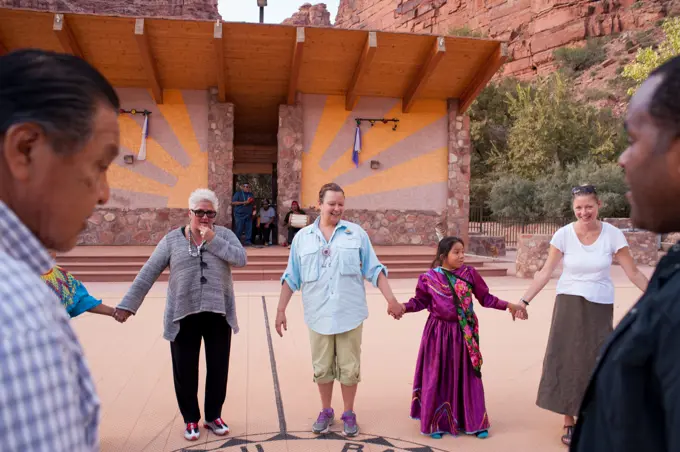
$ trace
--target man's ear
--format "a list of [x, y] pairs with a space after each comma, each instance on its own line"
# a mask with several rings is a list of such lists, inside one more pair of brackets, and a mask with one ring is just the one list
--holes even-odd
[[2, 138], [2, 151], [1, 156], [14, 179], [21, 180], [27, 180], [30, 174], [30, 166], [35, 155], [34, 150], [41, 140], [45, 138], [41, 128], [34, 124], [30, 123], [23, 123], [10, 126]]

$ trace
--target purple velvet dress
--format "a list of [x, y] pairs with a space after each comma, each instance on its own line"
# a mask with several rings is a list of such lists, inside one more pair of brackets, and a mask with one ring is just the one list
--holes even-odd
[[[430, 312], [423, 333], [415, 373], [410, 416], [421, 421], [421, 433], [428, 435], [448, 433], [454, 435], [461, 433], [472, 434], [489, 429], [490, 425], [486, 410], [482, 380], [475, 371], [459, 325], [457, 311], [448, 279], [440, 268], [430, 270], [419, 277], [415, 295], [406, 305], [406, 312], [416, 312], [426, 309]], [[505, 310], [508, 304], [489, 293], [489, 289], [479, 273], [472, 267], [465, 265], [451, 273], [457, 277], [471, 283], [474, 296], [484, 307]]]

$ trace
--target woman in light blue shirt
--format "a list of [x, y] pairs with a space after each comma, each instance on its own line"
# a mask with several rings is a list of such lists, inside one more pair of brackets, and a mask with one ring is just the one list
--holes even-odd
[[389, 286], [386, 267], [378, 260], [367, 233], [358, 225], [341, 219], [344, 210], [345, 198], [343, 189], [335, 183], [323, 185], [319, 193], [320, 216], [314, 223], [300, 230], [293, 240], [287, 268], [281, 279], [282, 287], [275, 325], [278, 335], [283, 336], [282, 329], [287, 329], [285, 310], [294, 292], [301, 290], [305, 322], [309, 329], [314, 375], [314, 381], [318, 384], [322, 405], [322, 410], [312, 428], [313, 433], [327, 433], [335, 418], [331, 404], [334, 380], [338, 380], [341, 385], [344, 404], [343, 420], [345, 436], [356, 436], [359, 431], [354, 410], [354, 402], [360, 377], [360, 359], [363, 321], [368, 317], [364, 279], [368, 280], [381, 291], [388, 303], [388, 313], [398, 319], [403, 315], [403, 307], [396, 299]]

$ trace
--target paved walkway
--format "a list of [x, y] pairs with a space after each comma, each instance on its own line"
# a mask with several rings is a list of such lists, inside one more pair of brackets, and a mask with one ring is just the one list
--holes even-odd
[[[188, 443], [182, 436], [183, 429], [174, 394], [169, 345], [162, 337], [162, 321], [167, 283], [156, 283], [136, 317], [121, 325], [109, 318], [88, 314], [75, 319], [74, 323], [91, 365], [102, 402], [102, 451], [148, 451], [207, 450], [249, 452], [310, 451], [340, 451], [362, 450], [368, 452], [403, 451], [565, 451], [560, 441], [562, 417], [539, 409], [534, 403], [551, 316], [556, 283], [553, 279], [532, 304], [529, 321], [512, 322], [508, 313], [479, 308], [481, 346], [485, 361], [484, 380], [488, 410], [492, 426], [488, 439], [448, 436], [438, 441], [420, 435], [417, 422], [408, 418], [413, 373], [420, 339], [427, 313], [409, 314], [398, 322], [386, 315], [386, 305], [377, 289], [369, 288], [370, 317], [365, 323], [362, 368], [363, 380], [359, 389], [356, 408], [362, 435], [349, 441], [335, 434], [320, 440], [308, 432], [319, 411], [319, 398], [311, 377], [310, 351], [299, 295], [294, 296], [288, 310], [288, 333], [279, 338], [273, 327], [279, 287], [276, 282], [236, 283], [237, 309], [241, 331], [233, 339], [229, 381], [223, 417], [232, 429], [228, 438], [218, 438], [204, 431], [198, 443]], [[616, 285], [615, 323], [641, 294], [627, 279], [619, 267], [613, 267], [613, 275]], [[529, 282], [511, 277], [487, 278], [493, 293], [507, 300], [518, 300]], [[89, 291], [112, 305], [116, 305], [129, 285], [122, 283], [88, 283]], [[407, 301], [415, 286], [415, 280], [392, 281], [392, 287], [400, 300]], [[333, 398], [336, 413], [343, 411], [339, 388]], [[205, 367], [202, 355], [200, 374], [204, 380]], [[198, 393], [202, 408], [203, 386], [202, 382]]]

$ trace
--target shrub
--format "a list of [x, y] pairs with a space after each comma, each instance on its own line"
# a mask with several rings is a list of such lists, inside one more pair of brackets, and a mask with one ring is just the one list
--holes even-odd
[[508, 217], [518, 220], [533, 221], [541, 217], [541, 213], [540, 205], [537, 200], [536, 187], [535, 182], [523, 178], [515, 175], [507, 175], [499, 178], [492, 184], [488, 204], [494, 215], [498, 217]]
[[604, 40], [600, 39], [589, 39], [584, 47], [563, 47], [554, 51], [553, 54], [559, 65], [568, 74], [578, 74], [597, 64], [602, 63], [606, 58], [606, 52], [604, 46]]

